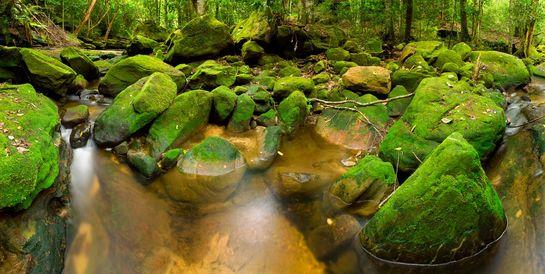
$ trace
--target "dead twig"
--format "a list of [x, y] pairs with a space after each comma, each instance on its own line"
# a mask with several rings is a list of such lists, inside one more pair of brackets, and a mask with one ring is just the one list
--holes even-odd
[[414, 93], [409, 93], [409, 94], [397, 96], [390, 98], [364, 103], [354, 100], [346, 99], [348, 100], [334, 101], [329, 101], [316, 98], [312, 98], [308, 100], [311, 102], [316, 102], [328, 105], [338, 105], [342, 104], [351, 103], [358, 106], [359, 107], [365, 107], [374, 105], [379, 104], [385, 104], [392, 101], [406, 98], [414, 96]]

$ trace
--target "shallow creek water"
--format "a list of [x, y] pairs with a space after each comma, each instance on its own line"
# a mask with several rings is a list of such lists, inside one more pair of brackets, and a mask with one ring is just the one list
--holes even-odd
[[[165, 187], [171, 180], [180, 180], [175, 169], [151, 182], [144, 179], [111, 152], [99, 149], [90, 141], [85, 147], [74, 150], [72, 173], [73, 236], [66, 257], [65, 273], [386, 273], [417, 272], [422, 270], [412, 268], [391, 268], [370, 260], [358, 248], [357, 239], [326, 259], [318, 259], [316, 244], [309, 245], [309, 228], [331, 224], [328, 214], [316, 201], [321, 199], [283, 199], [275, 191], [274, 183], [278, 171], [310, 174], [326, 184], [331, 182], [346, 170], [341, 162], [356, 153], [325, 144], [310, 127], [302, 130], [292, 139], [283, 139], [279, 157], [267, 172], [246, 174], [235, 195], [225, 203], [196, 208], [172, 201], [165, 192]], [[526, 130], [516, 131], [508, 131], [503, 143], [487, 166], [487, 173], [502, 199], [509, 222], [508, 232], [497, 245], [471, 265], [423, 270], [427, 273], [545, 273], [545, 181], [539, 155], [535, 151], [532, 134]], [[244, 153], [251, 153], [254, 136], [250, 133], [242, 135], [229, 135], [221, 127], [210, 125], [184, 145], [187, 149], [207, 136], [220, 135], [233, 143]], [[545, 102], [545, 82], [534, 81], [535, 94], [530, 97], [534, 104]], [[93, 120], [106, 105], [73, 98], [67, 104], [83, 103], [89, 105]], [[510, 105], [509, 117], [513, 123], [525, 121], [520, 112], [513, 110], [525, 101]], [[70, 131], [63, 129], [63, 136], [67, 139]]]

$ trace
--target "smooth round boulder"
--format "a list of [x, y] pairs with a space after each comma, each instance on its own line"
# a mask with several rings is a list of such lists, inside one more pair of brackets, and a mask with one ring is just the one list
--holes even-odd
[[499, 198], [481, 166], [479, 153], [458, 133], [453, 133], [437, 146], [420, 167], [396, 190], [392, 196], [378, 211], [363, 229], [360, 235], [361, 244], [369, 252], [379, 258], [402, 263], [437, 264], [459, 260], [476, 254], [501, 236], [508, 223]]
[[494, 51], [474, 51], [469, 54], [469, 57], [472, 63], [476, 64], [478, 63], [481, 67], [480, 73], [483, 75], [489, 72], [492, 77], [494, 86], [504, 89], [510, 88], [514, 88], [528, 84], [530, 81], [530, 74], [523, 61], [515, 56], [505, 53]]
[[355, 92], [369, 92], [379, 94], [388, 94], [391, 88], [391, 84], [390, 71], [386, 68], [375, 66], [356, 66], [348, 69], [346, 73], [342, 77], [343, 83], [347, 89], [351, 90]]
[[188, 151], [178, 162], [177, 169], [183, 179], [166, 183], [166, 189], [171, 198], [180, 201], [196, 204], [201, 204], [225, 201], [236, 189], [242, 178], [246, 170], [246, 163], [240, 151], [232, 144], [223, 138], [212, 136], [206, 139]]
[[100, 78], [100, 73], [99, 69], [88, 56], [78, 49], [73, 47], [67, 47], [62, 50], [60, 54], [60, 59], [61, 57], [62, 62], [70, 67], [76, 72], [84, 76], [86, 80], [92, 80]]
[[289, 77], [284, 77], [277, 80], [274, 84], [273, 92], [273, 96], [278, 99], [282, 99], [287, 97], [293, 92], [297, 90], [302, 92], [306, 95], [311, 93], [314, 90], [315, 86], [312, 80], [307, 78], [302, 77], [288, 76]]

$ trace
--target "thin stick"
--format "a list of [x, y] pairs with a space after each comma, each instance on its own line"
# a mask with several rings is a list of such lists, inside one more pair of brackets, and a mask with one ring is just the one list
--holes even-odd
[[506, 127], [511, 128], [518, 128], [523, 127], [525, 126], [533, 123], [544, 118], [545, 118], [545, 115], [541, 115], [543, 116], [540, 116], [529, 121], [520, 125], [509, 125]]
[[348, 103], [352, 103], [360, 107], [365, 107], [374, 105], [379, 104], [384, 104], [392, 101], [406, 98], [414, 96], [414, 93], [409, 93], [409, 94], [397, 96], [391, 98], [379, 100], [374, 101], [366, 103], [362, 103], [358, 101], [354, 100], [329, 101], [316, 98], [312, 98], [308, 100], [311, 102], [316, 102], [325, 104], [330, 105], [336, 105]]

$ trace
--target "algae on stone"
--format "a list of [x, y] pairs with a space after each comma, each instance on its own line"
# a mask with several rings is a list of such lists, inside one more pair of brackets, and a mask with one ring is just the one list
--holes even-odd
[[28, 73], [32, 85], [39, 91], [49, 92], [59, 96], [65, 96], [77, 74], [73, 69], [54, 58], [48, 56], [36, 50], [26, 48], [22, 48], [20, 51]]

